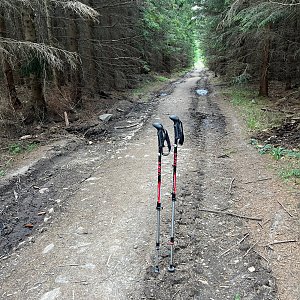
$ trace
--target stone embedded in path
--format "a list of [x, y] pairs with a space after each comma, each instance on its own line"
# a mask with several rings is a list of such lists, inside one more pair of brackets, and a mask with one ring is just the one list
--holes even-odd
[[112, 114], [103, 114], [99, 116], [99, 119], [104, 122], [106, 122], [110, 120], [112, 116]]
[[197, 89], [196, 92], [199, 96], [206, 96], [208, 94], [208, 90], [204, 89]]
[[50, 244], [44, 248], [43, 253], [44, 254], [46, 254], [52, 250], [53, 250], [54, 246], [54, 244], [52, 243]]
[[44, 294], [40, 299], [41, 300], [54, 300], [58, 298], [58, 295], [59, 297], [61, 293], [60, 292], [60, 288], [57, 288]]

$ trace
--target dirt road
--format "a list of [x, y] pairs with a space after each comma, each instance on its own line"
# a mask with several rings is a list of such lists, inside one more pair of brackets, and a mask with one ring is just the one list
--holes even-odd
[[[14, 251], [5, 252], [1, 259], [0, 280], [0, 299], [104, 299], [199, 299], [203, 300], [240, 299], [269, 299], [300, 300], [300, 285], [299, 242], [299, 221], [299, 194], [288, 192], [268, 167], [268, 159], [262, 157], [248, 144], [244, 129], [229, 104], [225, 102], [209, 82], [209, 73], [202, 69], [197, 69], [181, 81], [176, 82], [172, 94], [161, 96], [158, 103], [152, 103], [153, 109], [138, 113], [151, 116], [144, 124], [133, 131], [130, 126], [116, 138], [77, 148], [55, 155], [50, 163], [41, 164], [42, 171], [32, 171], [26, 182], [21, 179], [3, 193], [3, 199], [15, 199], [14, 207], [21, 201], [35, 204], [35, 219], [23, 220], [30, 224], [39, 218], [44, 218], [38, 230]], [[178, 149], [178, 195], [176, 215], [176, 249], [175, 254], [176, 272], [171, 274], [166, 271], [168, 263], [168, 241], [170, 218], [170, 194], [172, 183], [172, 156], [164, 157], [162, 165], [162, 194], [163, 198], [162, 223], [162, 244], [161, 273], [157, 275], [152, 270], [155, 249], [157, 133], [150, 123], [161, 120], [173, 137], [172, 123], [168, 118], [168, 114], [177, 114], [183, 121], [186, 139], [185, 144]], [[208, 94], [200, 96], [196, 93], [196, 89], [208, 90]], [[279, 205], [278, 201], [287, 209], [291, 216]], [[51, 151], [61, 151], [59, 147]]]

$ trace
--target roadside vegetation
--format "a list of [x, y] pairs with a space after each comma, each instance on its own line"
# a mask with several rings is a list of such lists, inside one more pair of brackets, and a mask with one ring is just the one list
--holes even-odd
[[[236, 107], [238, 113], [241, 115], [245, 122], [251, 137], [250, 142], [258, 151], [259, 154], [263, 155], [268, 154], [274, 159], [274, 163], [272, 164], [282, 179], [295, 183], [296, 185], [300, 184], [300, 149], [293, 146], [294, 135], [298, 135], [298, 131], [290, 132], [290, 136], [283, 141], [281, 136], [272, 135], [272, 131], [282, 127], [282, 125], [289, 121], [290, 116], [284, 112], [276, 109], [276, 105], [269, 98], [255, 95], [255, 88], [253, 87], [242, 85], [234, 85], [231, 87], [222, 90], [223, 94], [232, 105]], [[285, 133], [289, 133], [286, 129]]]

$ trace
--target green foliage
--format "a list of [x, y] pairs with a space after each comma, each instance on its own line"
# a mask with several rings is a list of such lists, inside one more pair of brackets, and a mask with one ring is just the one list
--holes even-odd
[[155, 79], [161, 82], [165, 82], [169, 81], [169, 78], [159, 75], [157, 75], [156, 74]]
[[4, 170], [0, 169], [0, 177], [6, 176], [4, 175], [6, 174]]
[[9, 146], [9, 153], [13, 155], [16, 155], [22, 152], [23, 150], [23, 148], [21, 144], [16, 143]]
[[[170, 72], [174, 70], [184, 68], [192, 65], [194, 61], [195, 57], [196, 42], [195, 41], [195, 23], [192, 18], [193, 14], [192, 7], [194, 2], [190, 0], [183, 1], [173, 0], [149, 0], [145, 5], [143, 13], [143, 35], [147, 43], [145, 50], [145, 58], [155, 71], [165, 71]], [[162, 59], [162, 61], [153, 59], [153, 55]]]
[[298, 178], [300, 178], [300, 169], [285, 169], [287, 170], [283, 170], [280, 172], [280, 176], [285, 179]]
[[233, 87], [226, 90], [225, 93], [229, 98], [231, 102], [234, 106], [237, 106], [243, 116], [250, 131], [258, 131], [270, 128], [273, 126], [279, 125], [281, 122], [282, 116], [280, 113], [276, 113], [262, 110], [267, 104], [267, 99], [262, 97], [257, 97], [254, 91], [245, 87], [241, 86], [242, 87]]
[[234, 298], [234, 300], [241, 300], [241, 297], [239, 293], [237, 293]]
[[279, 160], [282, 158], [288, 158], [293, 159], [300, 160], [300, 151], [296, 150], [286, 149], [282, 147], [276, 147], [270, 144], [267, 144], [263, 145], [259, 144], [257, 140], [255, 139], [253, 139], [249, 142], [253, 145], [258, 149], [260, 154], [265, 154], [269, 153], [275, 160]]
[[[296, 70], [294, 66], [299, 65], [300, 59], [300, 53], [295, 43], [300, 41], [299, 29], [300, 5], [296, 5], [294, 1], [290, 0], [284, 1], [273, 1], [255, 0], [251, 1], [217, 0], [199, 0], [194, 2], [201, 8], [197, 10], [198, 15], [197, 22], [199, 30], [199, 37], [202, 50], [205, 56], [205, 62], [208, 67], [218, 75], [225, 76], [230, 80], [233, 78], [234, 83], [244, 84], [249, 82], [250, 80], [254, 82], [261, 80], [261, 73], [267, 71], [267, 80], [273, 79], [283, 81], [292, 79], [298, 82], [300, 77], [300, 70]], [[268, 56], [268, 69], [266, 70], [262, 62]], [[242, 73], [246, 66], [249, 66], [247, 73]]]
[[32, 143], [27, 144], [15, 143], [10, 145], [9, 148], [9, 153], [12, 155], [17, 155], [26, 152], [30, 152], [34, 150], [38, 147], [38, 144], [34, 142]]

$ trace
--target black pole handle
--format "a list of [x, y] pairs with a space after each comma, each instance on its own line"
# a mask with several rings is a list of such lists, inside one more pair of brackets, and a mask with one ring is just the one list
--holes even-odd
[[176, 145], [178, 141], [180, 145], [183, 145], [184, 141], [184, 136], [183, 127], [182, 123], [177, 115], [172, 115], [168, 117], [174, 122], [174, 131], [175, 139], [175, 143]]
[[[169, 155], [169, 154], [171, 150], [171, 145], [168, 133], [166, 129], [164, 129], [162, 124], [160, 123], [153, 123], [153, 126], [157, 129], [158, 143], [159, 153], [165, 156]], [[163, 148], [166, 147], [167, 145], [168, 151], [168, 153], [165, 153], [163, 152]], [[167, 144], [165, 147], [165, 141]]]

